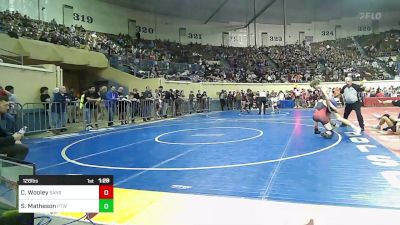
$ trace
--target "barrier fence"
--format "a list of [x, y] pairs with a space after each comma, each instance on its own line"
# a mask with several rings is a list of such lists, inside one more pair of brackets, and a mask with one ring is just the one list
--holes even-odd
[[67, 103], [55, 102], [26, 103], [23, 105], [17, 104], [2, 118], [1, 123], [11, 133], [15, 132], [25, 126], [27, 127], [27, 133], [33, 133], [51, 131], [56, 132], [63, 131], [72, 127], [87, 130], [103, 127], [129, 124], [139, 120], [147, 121], [165, 118], [170, 118], [198, 112], [210, 112], [212, 102], [212, 98], [206, 98], [199, 101], [193, 100], [186, 100], [179, 98], [174, 100], [170, 99], [127, 99], [112, 101], [107, 100], [82, 102], [65, 102]]
[[[141, 121], [159, 120], [165, 118], [171, 118], [188, 114], [215, 111], [221, 110], [221, 104], [220, 100], [213, 100], [210, 98], [185, 100], [181, 98], [173, 99], [126, 99], [111, 101], [106, 100], [82, 102], [68, 102], [64, 103], [58, 102], [52, 102], [26, 103], [23, 105], [15, 103], [10, 103], [10, 108], [9, 113], [5, 114], [0, 120], [1, 126], [11, 133], [15, 132], [25, 126], [27, 127], [27, 133], [34, 133], [50, 131], [57, 133], [66, 129], [74, 128], [74, 131], [87, 130], [105, 127], [129, 124]], [[224, 108], [230, 110], [242, 110], [241, 100], [234, 99], [226, 101]], [[294, 101], [280, 101], [279, 108], [293, 108]], [[255, 100], [252, 107], [257, 109], [257, 100]], [[267, 102], [269, 107], [271, 103]]]

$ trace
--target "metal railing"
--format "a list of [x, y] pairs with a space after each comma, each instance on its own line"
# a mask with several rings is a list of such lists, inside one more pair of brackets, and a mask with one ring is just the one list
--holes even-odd
[[106, 100], [82, 102], [44, 102], [19, 104], [15, 104], [12, 114], [8, 112], [5, 117], [1, 122], [4, 127], [10, 132], [14, 132], [25, 126], [27, 127], [27, 133], [34, 133], [51, 131], [57, 134], [61, 131], [72, 128], [76, 128], [76, 131], [94, 129], [104, 127], [129, 124], [134, 123], [139, 120], [148, 121], [175, 117], [198, 112], [210, 112], [212, 102], [211, 98], [187, 100], [180, 98], [174, 100], [170, 99], [126, 99], [111, 101]]
[[46, 102], [42, 103], [25, 103], [22, 107], [22, 125], [28, 127], [27, 133], [41, 132], [45, 131], [66, 129], [67, 124], [73, 123], [77, 123], [81, 122], [81, 114], [79, 108], [79, 102], [71, 102], [67, 103], [57, 102]]

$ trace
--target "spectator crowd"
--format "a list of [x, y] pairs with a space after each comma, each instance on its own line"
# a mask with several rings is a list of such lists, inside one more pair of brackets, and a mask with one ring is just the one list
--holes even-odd
[[[123, 34], [115, 35], [86, 30], [81, 26], [66, 26], [58, 24], [54, 19], [50, 22], [35, 20], [16, 11], [7, 11], [0, 12], [0, 31], [6, 32], [13, 38], [23, 37], [66, 46], [102, 52], [115, 61], [114, 66], [125, 67], [127, 71], [135, 75], [145, 77], [163, 77], [169, 80], [189, 80], [195, 82], [226, 82], [259, 83], [306, 82], [316, 79], [327, 81], [343, 81], [346, 76], [353, 76], [353, 79], [384, 79], [393, 78], [383, 76], [383, 70], [380, 66], [374, 65], [375, 60], [360, 53], [357, 49], [355, 40], [348, 38], [309, 44], [305, 42], [284, 46], [238, 48], [195, 44], [183, 45], [175, 42], [156, 40], [146, 40], [140, 39], [140, 34], [135, 38]], [[399, 52], [399, 31], [390, 31], [380, 34], [357, 37], [361, 46], [371, 55], [376, 55], [380, 52]], [[391, 72], [398, 73], [393, 61]]]

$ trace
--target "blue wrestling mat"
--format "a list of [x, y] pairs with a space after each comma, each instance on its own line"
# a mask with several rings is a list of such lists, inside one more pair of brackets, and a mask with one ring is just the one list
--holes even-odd
[[367, 135], [355, 136], [349, 128], [338, 128], [332, 139], [325, 139], [313, 133], [312, 110], [281, 110], [280, 114], [257, 115], [256, 110], [250, 114], [233, 111], [194, 115], [171, 120], [82, 133], [49, 138], [29, 140], [30, 150], [27, 160], [37, 163], [38, 174], [111, 174], [115, 176], [116, 187], [156, 191], [240, 197], [321, 204], [393, 208], [400, 209], [400, 161], [398, 157]]

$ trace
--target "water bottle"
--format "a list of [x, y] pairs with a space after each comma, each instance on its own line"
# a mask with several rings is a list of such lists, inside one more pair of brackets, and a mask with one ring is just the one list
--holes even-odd
[[25, 126], [21, 128], [18, 132], [20, 134], [24, 135], [25, 134], [27, 130], [27, 126]]

